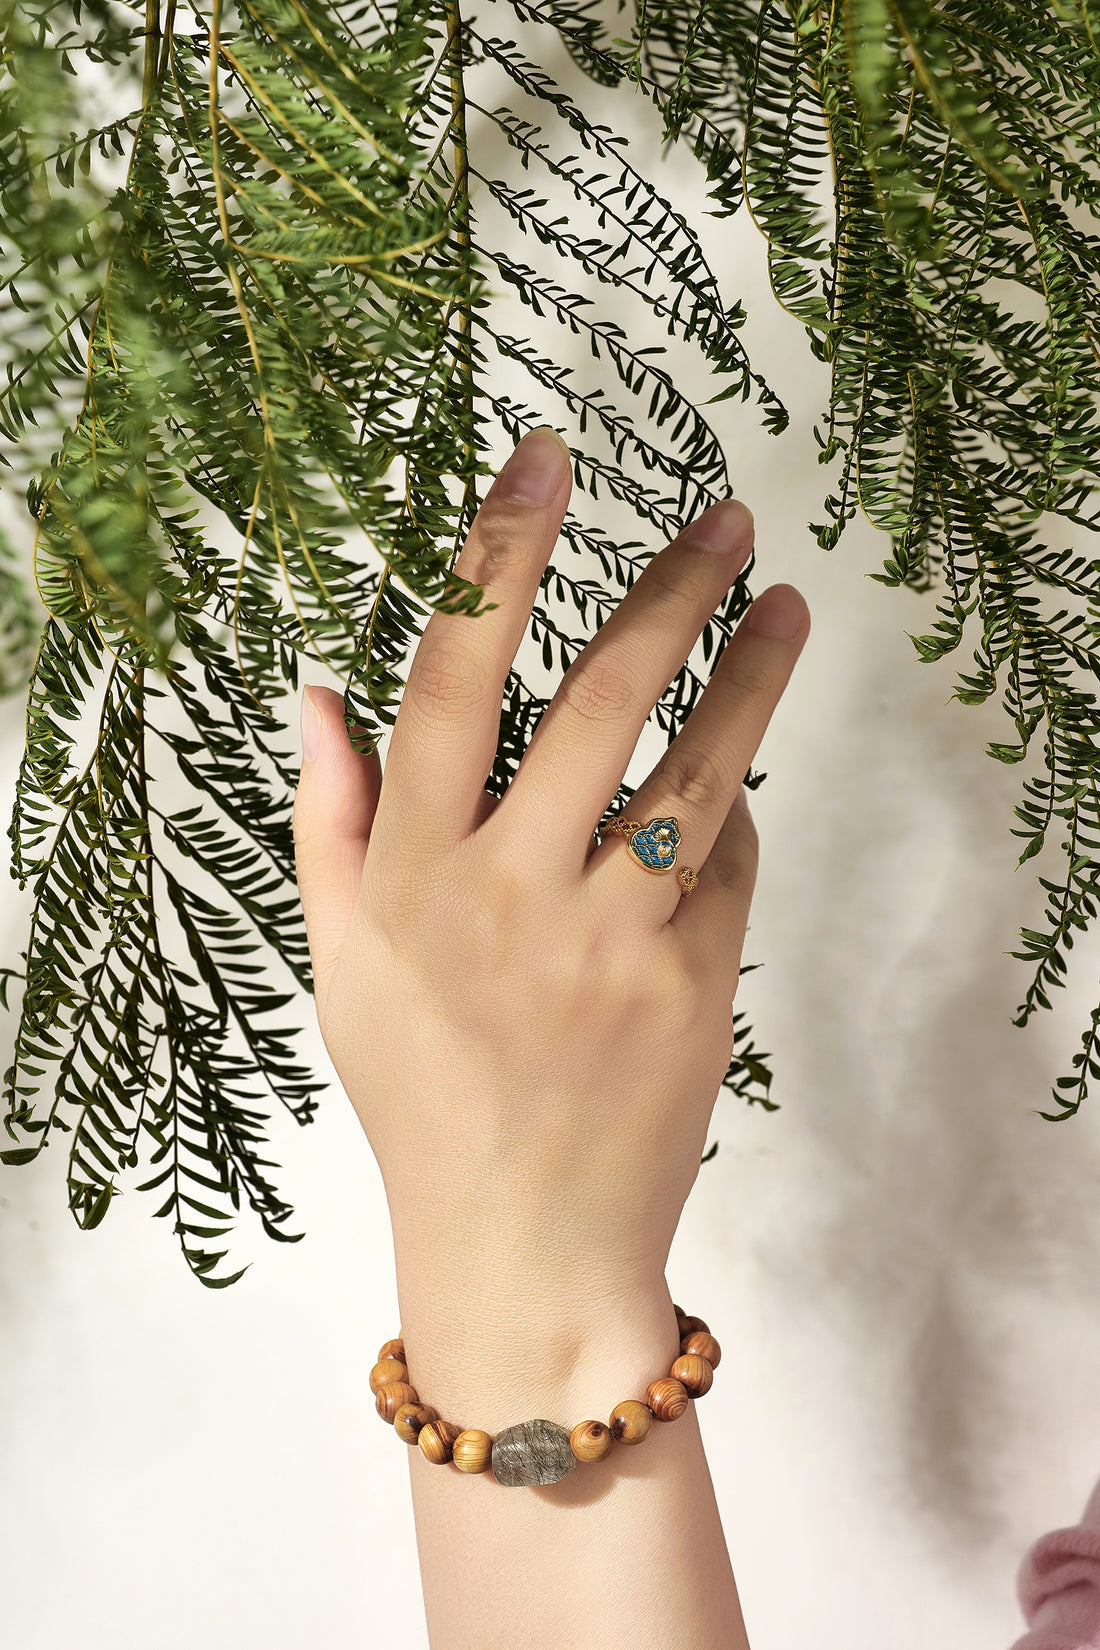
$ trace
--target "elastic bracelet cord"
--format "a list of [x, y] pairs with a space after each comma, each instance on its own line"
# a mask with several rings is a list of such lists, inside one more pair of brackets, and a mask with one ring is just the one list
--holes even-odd
[[516, 1424], [495, 1437], [479, 1428], [463, 1429], [441, 1418], [433, 1407], [423, 1402], [410, 1382], [402, 1337], [385, 1342], [369, 1378], [378, 1413], [409, 1446], [417, 1445], [426, 1459], [434, 1465], [451, 1465], [466, 1475], [491, 1470], [496, 1481], [507, 1486], [533, 1486], [557, 1482], [578, 1465], [605, 1459], [615, 1444], [639, 1445], [649, 1434], [653, 1421], [672, 1422], [684, 1413], [689, 1402], [705, 1395], [712, 1387], [714, 1370], [720, 1362], [721, 1348], [704, 1321], [674, 1306], [680, 1333], [680, 1350], [667, 1375], [650, 1383], [642, 1400], [627, 1398], [616, 1405], [607, 1422], [584, 1420], [570, 1430], [543, 1418]]

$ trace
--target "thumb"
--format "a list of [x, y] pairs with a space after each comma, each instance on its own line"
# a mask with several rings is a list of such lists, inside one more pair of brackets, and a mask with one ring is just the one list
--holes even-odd
[[301, 700], [302, 760], [294, 801], [292, 822], [297, 878], [312, 962], [315, 995], [320, 1013], [329, 981], [357, 903], [366, 852], [381, 787], [382, 769], [377, 750], [363, 757], [353, 750], [345, 728], [343, 695], [327, 687], [305, 687]]

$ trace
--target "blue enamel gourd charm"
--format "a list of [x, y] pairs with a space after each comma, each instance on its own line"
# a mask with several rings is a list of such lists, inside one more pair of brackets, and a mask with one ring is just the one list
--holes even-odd
[[[676, 851], [681, 841], [681, 835], [675, 817], [652, 818], [647, 824], [618, 817], [604, 822], [599, 828], [599, 835], [619, 834], [627, 837], [630, 854], [642, 868], [650, 872], [663, 873], [674, 868], [676, 861]], [[689, 893], [698, 885], [698, 877], [694, 868], [684, 867], [676, 874], [683, 894]]]
[[663, 872], [672, 868], [675, 863], [676, 849], [682, 839], [674, 817], [653, 819], [646, 825], [632, 832], [628, 840], [629, 851], [643, 868], [650, 871]]

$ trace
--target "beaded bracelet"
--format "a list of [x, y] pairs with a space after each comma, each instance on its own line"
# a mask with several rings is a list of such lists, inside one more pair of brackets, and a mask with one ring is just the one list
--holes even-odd
[[651, 1382], [642, 1401], [627, 1398], [614, 1407], [607, 1425], [597, 1420], [582, 1421], [570, 1431], [553, 1422], [539, 1418], [510, 1427], [496, 1437], [479, 1428], [462, 1429], [439, 1417], [436, 1410], [423, 1402], [409, 1381], [403, 1340], [399, 1337], [383, 1344], [369, 1378], [378, 1413], [408, 1445], [418, 1445], [426, 1460], [437, 1465], [453, 1464], [462, 1473], [480, 1473], [490, 1468], [496, 1481], [509, 1487], [557, 1483], [579, 1464], [606, 1458], [614, 1442], [632, 1446], [645, 1440], [654, 1420], [669, 1422], [682, 1416], [689, 1402], [709, 1392], [722, 1351], [703, 1320], [674, 1307], [680, 1333], [680, 1351], [667, 1376]]

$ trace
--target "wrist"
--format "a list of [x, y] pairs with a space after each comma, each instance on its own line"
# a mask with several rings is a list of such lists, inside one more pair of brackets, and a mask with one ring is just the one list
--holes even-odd
[[460, 1427], [479, 1427], [494, 1434], [515, 1423], [539, 1417], [570, 1427], [585, 1419], [606, 1420], [613, 1407], [627, 1396], [641, 1398], [650, 1382], [666, 1373], [679, 1351], [680, 1338], [672, 1299], [664, 1277], [608, 1287], [591, 1274], [556, 1280], [552, 1288], [540, 1287], [538, 1276], [502, 1275], [502, 1269], [426, 1269], [398, 1256], [399, 1323], [409, 1380], [420, 1400]]

